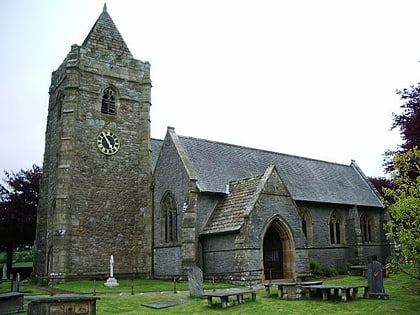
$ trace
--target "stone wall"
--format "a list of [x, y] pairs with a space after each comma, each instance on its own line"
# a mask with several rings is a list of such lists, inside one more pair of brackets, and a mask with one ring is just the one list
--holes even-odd
[[[190, 201], [190, 189], [191, 181], [181, 160], [173, 140], [169, 131], [161, 148], [161, 156], [165, 158], [157, 160], [156, 170], [154, 176], [154, 218], [153, 222], [154, 226], [154, 251], [155, 255], [154, 264], [154, 270], [156, 275], [171, 275], [183, 273], [182, 258], [182, 245], [184, 233], [182, 228], [184, 211], [193, 206]], [[161, 216], [161, 202], [166, 192], [170, 191], [175, 197], [177, 208], [177, 242], [166, 244], [162, 238], [162, 232], [161, 227], [162, 223]]]
[[[114, 255], [115, 262], [114, 273], [151, 272], [152, 203], [150, 155], [150, 65], [128, 57], [112, 55], [103, 56], [87, 48], [73, 45], [71, 51], [58, 70], [53, 73], [50, 91], [50, 106], [47, 126], [44, 165], [45, 174], [41, 192], [39, 227], [36, 244], [38, 253], [34, 268], [40, 273], [62, 273], [66, 274], [107, 273], [109, 269], [109, 256]], [[110, 130], [119, 136], [120, 148], [116, 154], [108, 156], [100, 152], [96, 144], [97, 137], [102, 130]], [[102, 93], [106, 87], [112, 87], [116, 92], [116, 115], [101, 114]], [[56, 101], [59, 95], [63, 95], [61, 106]]]
[[[308, 255], [310, 260], [314, 260], [328, 267], [334, 267], [342, 265], [344, 263], [358, 264], [367, 262], [367, 256], [376, 255], [383, 263], [389, 255], [389, 245], [385, 238], [384, 232], [382, 227], [384, 222], [383, 215], [384, 209], [359, 206], [354, 209], [354, 206], [303, 202], [298, 202], [298, 206], [306, 209], [310, 211], [312, 220], [313, 240], [310, 246], [308, 246]], [[340, 244], [331, 244], [329, 228], [329, 222], [332, 211], [337, 211], [341, 217], [343, 221], [344, 228]], [[368, 213], [373, 220], [372, 235], [372, 242], [363, 242], [360, 233], [360, 223], [359, 219], [362, 213]]]

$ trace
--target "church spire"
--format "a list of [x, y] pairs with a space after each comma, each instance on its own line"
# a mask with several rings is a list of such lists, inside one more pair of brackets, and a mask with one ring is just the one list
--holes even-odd
[[120, 56], [124, 55], [128, 57], [133, 58], [133, 57], [130, 51], [121, 35], [107, 11], [106, 3], [104, 3], [103, 11], [102, 12], [89, 33], [81, 46], [100, 51], [102, 54], [107, 55], [113, 53]]

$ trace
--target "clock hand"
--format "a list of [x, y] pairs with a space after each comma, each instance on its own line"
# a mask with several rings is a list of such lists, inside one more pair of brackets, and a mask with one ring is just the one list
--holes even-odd
[[106, 136], [104, 132], [102, 132], [102, 134], [106, 141], [108, 145], [109, 149], [113, 148], [112, 147], [112, 146], [107, 136]]

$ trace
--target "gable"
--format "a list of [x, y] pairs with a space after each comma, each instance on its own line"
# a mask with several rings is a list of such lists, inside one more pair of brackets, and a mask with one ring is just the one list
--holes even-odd
[[287, 189], [278, 174], [277, 171], [273, 172], [272, 170], [276, 168], [271, 166], [268, 170], [269, 172], [268, 177], [262, 190], [262, 193], [276, 195], [290, 195]]
[[261, 175], [230, 182], [228, 186], [229, 191], [220, 201], [217, 205], [204, 228], [201, 234], [223, 233], [237, 231], [242, 227], [245, 218], [250, 216], [261, 194], [267, 194], [281, 196], [290, 196], [276, 169], [275, 164], [270, 164], [262, 176]]
[[222, 233], [238, 231], [242, 226], [245, 216], [248, 215], [247, 211], [254, 198], [262, 176], [257, 176], [251, 178], [243, 179], [229, 183], [229, 193], [224, 196], [219, 202], [210, 217], [201, 234], [205, 234]]

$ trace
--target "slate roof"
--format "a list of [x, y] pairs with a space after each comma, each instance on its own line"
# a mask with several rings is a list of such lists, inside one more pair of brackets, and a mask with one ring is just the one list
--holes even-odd
[[230, 183], [229, 188], [229, 193], [221, 199], [212, 213], [211, 218], [203, 229], [202, 234], [221, 233], [239, 230], [242, 225], [246, 210], [257, 191], [257, 188], [261, 181], [262, 175], [236, 181]]
[[119, 55], [124, 55], [133, 58], [133, 57], [129, 49], [109, 14], [108, 15], [106, 4], [105, 4], [102, 12], [82, 44], [82, 46], [101, 51], [105, 55], [112, 53]]
[[382, 207], [380, 200], [364, 175], [355, 164], [345, 165], [257, 149], [183, 136], [177, 136], [185, 151], [185, 158], [188, 158], [197, 178], [197, 187], [202, 192], [225, 193], [226, 184], [232, 181], [264, 174], [270, 162], [274, 162], [290, 193], [295, 200], [367, 206]]
[[151, 157], [151, 162], [152, 172], [154, 170], [159, 156], [163, 142], [163, 140], [155, 139], [152, 138], [151, 141], [151, 148], [152, 152]]

